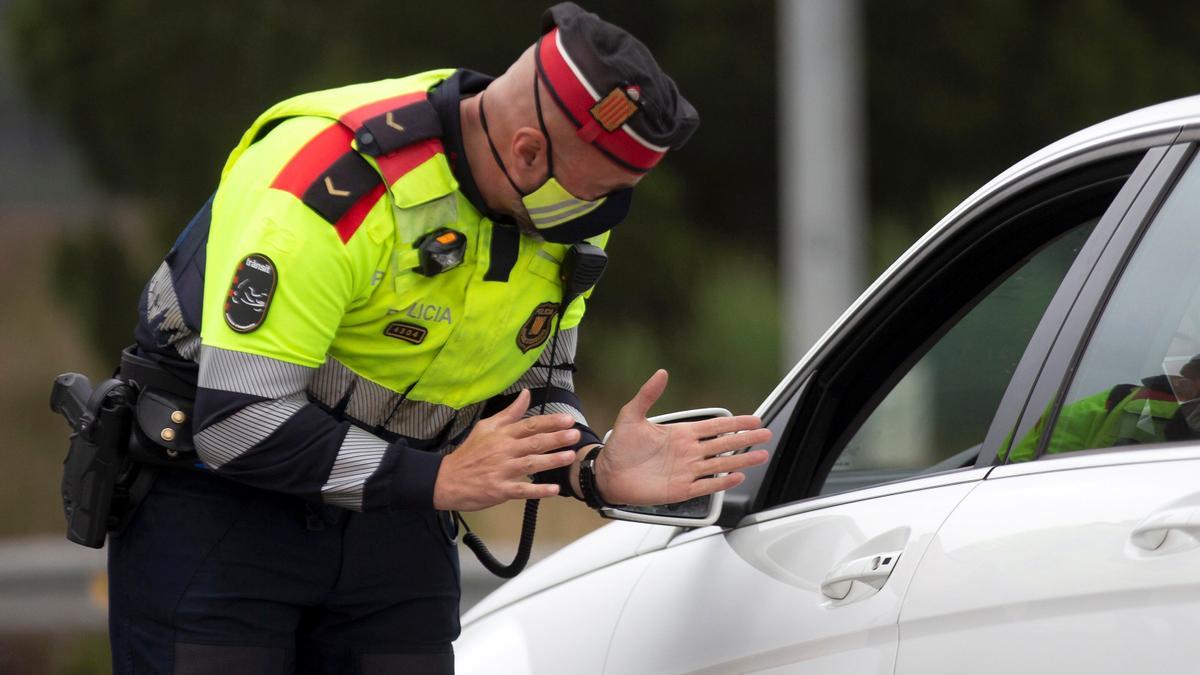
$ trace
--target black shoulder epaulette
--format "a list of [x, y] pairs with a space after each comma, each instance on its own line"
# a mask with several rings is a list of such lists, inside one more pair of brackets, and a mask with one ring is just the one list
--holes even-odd
[[356, 152], [348, 150], [327, 167], [309, 186], [301, 196], [302, 202], [332, 224], [337, 223], [347, 211], [381, 183], [381, 178], [372, 166]]
[[[325, 220], [339, 228], [339, 233], [346, 241], [365, 215], [365, 208], [351, 209], [369, 199], [372, 204], [383, 194], [387, 182], [363, 155], [377, 158], [384, 175], [392, 181], [396, 180], [396, 161], [408, 148], [416, 151], [418, 143], [442, 135], [440, 117], [427, 99], [405, 103], [363, 120], [357, 127], [352, 126], [362, 117], [347, 115], [311, 139], [283, 168], [272, 183], [272, 187], [290, 192]], [[363, 108], [378, 107], [379, 102]], [[351, 145], [357, 141], [357, 151]]]
[[442, 130], [440, 118], [428, 100], [420, 100], [385, 112], [365, 120], [359, 128], [353, 131], [358, 147], [358, 153], [349, 149], [335, 161], [307, 188], [302, 197], [303, 202], [331, 223], [337, 223], [348, 210], [381, 182], [380, 176], [359, 152], [375, 157], [385, 156], [418, 142], [441, 136]]
[[386, 155], [417, 142], [431, 138], [442, 137], [442, 128], [440, 118], [432, 104], [426, 99], [399, 107], [365, 120], [361, 126], [354, 131], [359, 151], [374, 157]]

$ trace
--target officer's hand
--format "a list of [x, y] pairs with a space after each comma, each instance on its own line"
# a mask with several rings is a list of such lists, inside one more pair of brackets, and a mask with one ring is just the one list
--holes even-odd
[[718, 455], [769, 441], [771, 434], [756, 416], [723, 417], [688, 423], [655, 425], [646, 419], [648, 411], [665, 390], [668, 378], [666, 370], [658, 370], [641, 388], [632, 400], [622, 408], [615, 422], [609, 441], [597, 460], [596, 470], [597, 486], [603, 499], [611, 503], [639, 505], [669, 504], [735, 487], [745, 479], [738, 470], [767, 462], [768, 452], [760, 449], [727, 456]]
[[579, 430], [573, 429], [574, 419], [566, 414], [541, 415], [523, 418], [530, 399], [529, 391], [523, 390], [507, 408], [477, 423], [463, 444], [443, 459], [434, 488], [434, 508], [443, 510], [476, 511], [514, 499], [531, 499], [552, 497], [558, 494], [558, 486], [551, 484], [529, 483], [526, 476], [571, 464], [577, 454], [571, 450], [542, 454], [552, 449], [571, 445], [579, 441]]

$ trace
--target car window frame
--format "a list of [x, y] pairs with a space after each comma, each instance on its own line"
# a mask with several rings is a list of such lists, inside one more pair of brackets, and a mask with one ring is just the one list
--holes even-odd
[[[933, 256], [944, 255], [942, 248], [965, 232], [999, 216], [998, 227], [1019, 217], [1023, 210], [1005, 215], [1005, 208], [1021, 202], [1022, 198], [1063, 183], [1074, 171], [1085, 177], [1089, 167], [1125, 161], [1134, 166], [1124, 174], [1124, 182], [1088, 240], [1089, 244], [1108, 233], [1103, 229], [1120, 221], [1112, 216], [1129, 190], [1140, 189], [1158, 163], [1146, 164], [1155, 146], [1166, 146], [1179, 135], [1178, 127], [1135, 138], [1122, 139], [1049, 162], [977, 201], [945, 225], [890, 276], [886, 283], [857, 305], [793, 371], [788, 382], [776, 390], [790, 393], [786, 406], [791, 415], [783, 434], [778, 436], [771, 461], [762, 478], [751, 487], [753, 495], [741, 500], [747, 507], [737, 517], [791, 505], [794, 511], [796, 502], [833, 503], [919, 488], [930, 484], [982, 479], [992, 464], [981, 460], [996, 449], [988, 443], [999, 428], [1012, 429], [1053, 342], [1031, 339], [1003, 396], [974, 466], [950, 471], [960, 476], [920, 474], [838, 495], [790, 494], [788, 485], [805, 453], [798, 447], [805, 433], [802, 418], [810, 406], [798, 405], [803, 395], [808, 395], [812, 382], [820, 382], [822, 364], [846, 337], [854, 333], [865, 317], [885, 306], [889, 295]], [[1086, 255], [1082, 249], [1064, 279], [1033, 333], [1056, 335], [1065, 315], [1104, 248], [1096, 243]], [[1036, 203], [1035, 207], [1066, 192], [1060, 189]], [[937, 337], [932, 337], [917, 350], [923, 354]], [[807, 477], [810, 481], [820, 466], [812, 466]], [[799, 381], [804, 387], [788, 389]], [[723, 524], [734, 519], [726, 517]]]
[[[797, 403], [807, 390], [812, 380], [813, 370], [797, 373], [784, 380], [781, 387], [760, 408], [759, 416], [764, 426], [772, 431], [772, 440], [766, 447], [774, 458], [780, 448], [785, 446], [782, 441], [790, 436], [797, 421], [794, 412]], [[759, 495], [763, 494], [772, 463], [748, 468], [742, 471], [746, 478], [739, 486], [726, 492], [722, 512], [715, 524], [723, 528], [734, 527], [748, 514], [756, 511], [756, 502]]]
[[1189, 140], [1153, 150], [1161, 150], [1162, 158], [1136, 199], [1122, 218], [1065, 320], [1048, 353], [1045, 363], [1032, 387], [1013, 432], [1013, 438], [1023, 438], [1036, 424], [1044, 409], [1051, 409], [1038, 442], [1035, 458], [1027, 462], [995, 462], [1007, 467], [1054, 461], [1070, 457], [1085, 457], [1088, 464], [1105, 463], [1113, 453], [1181, 446], [1175, 443], [1086, 449], [1086, 455], [1079, 452], [1046, 455], [1045, 450], [1078, 369], [1101, 319], [1130, 261], [1163, 204], [1173, 191], [1179, 179], [1194, 161], [1200, 161], [1196, 143]]

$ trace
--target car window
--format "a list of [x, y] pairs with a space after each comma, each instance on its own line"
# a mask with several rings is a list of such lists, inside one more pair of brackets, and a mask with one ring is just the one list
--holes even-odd
[[[1200, 438], [1200, 254], [1200, 162], [1193, 161], [1159, 210], [1125, 268], [1093, 332], [1060, 409], [1053, 417], [1044, 413], [1034, 428], [1012, 447], [1010, 461], [1025, 461], [1040, 456], [1090, 449], [1190, 441]], [[1048, 437], [1043, 433], [1048, 426], [1053, 430]]]
[[1007, 386], [1033, 332], [1055, 292], [1097, 222], [1096, 217], [1081, 222], [1032, 253], [1007, 276], [940, 332], [940, 337], [898, 378], [899, 372], [878, 374], [878, 382], [896, 382], [889, 390], [884, 386], [868, 400], [880, 401], [843, 445], [819, 493], [829, 494], [926, 473], [959, 468], [973, 462]]

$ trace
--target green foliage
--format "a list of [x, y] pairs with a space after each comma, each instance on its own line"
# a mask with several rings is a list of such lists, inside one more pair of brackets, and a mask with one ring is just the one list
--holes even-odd
[[[915, 238], [962, 198], [1001, 170], [1053, 140], [1103, 119], [1157, 102], [1196, 93], [1200, 74], [1200, 43], [1194, 39], [1200, 26], [1200, 6], [1159, 0], [1140, 2], [1113, 0], [912, 0], [904, 2], [873, 2], [866, 4], [868, 117], [871, 148], [869, 172], [873, 221], [900, 228], [899, 240]], [[874, 259], [891, 260], [899, 250], [886, 250]]]
[[[461, 66], [498, 74], [537, 37], [539, 16], [547, 2], [526, 0], [501, 3], [405, 3], [351, 0], [336, 3], [240, 2], [125, 0], [84, 4], [71, 0], [17, 0], [7, 15], [21, 78], [38, 103], [63, 123], [104, 185], [117, 192], [154, 197], [169, 204], [178, 223], [214, 189], [225, 156], [257, 114], [276, 101], [305, 91], [400, 75], [436, 67]], [[612, 1], [588, 3], [589, 8], [626, 27], [658, 50], [661, 59], [702, 113], [705, 131], [675, 161], [688, 164], [689, 212], [714, 220], [736, 217], [767, 231], [772, 221], [771, 78], [770, 3], [762, 2], [679, 1], [646, 6]], [[735, 186], [754, 208], [732, 207], [721, 194]], [[739, 45], [729, 26], [767, 38]], [[745, 167], [759, 161], [758, 172], [735, 174], [733, 166]], [[742, 51], [748, 58], [730, 59], [730, 51]], [[752, 127], [742, 124], [748, 115], [757, 122]], [[720, 73], [722, 84], [715, 86], [712, 73]]]

